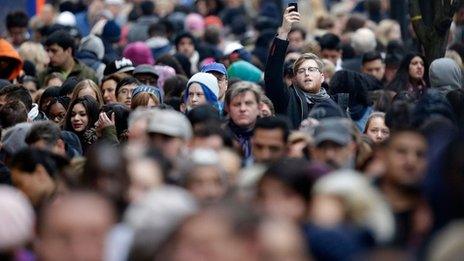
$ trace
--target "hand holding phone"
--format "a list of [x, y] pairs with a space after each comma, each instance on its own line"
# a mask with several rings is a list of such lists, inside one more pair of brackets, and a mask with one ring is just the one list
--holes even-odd
[[292, 11], [290, 12], [298, 12], [298, 6], [297, 2], [292, 2], [288, 4], [288, 7], [293, 7]]
[[285, 10], [282, 21], [282, 25], [279, 29], [278, 38], [283, 40], [287, 40], [288, 34], [291, 31], [293, 24], [298, 23], [300, 20], [300, 15], [298, 11], [297, 2], [291, 2]]

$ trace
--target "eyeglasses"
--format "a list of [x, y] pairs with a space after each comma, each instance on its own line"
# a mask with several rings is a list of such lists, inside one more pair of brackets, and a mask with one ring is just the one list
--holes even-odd
[[307, 68], [300, 68], [297, 70], [297, 74], [303, 74], [307, 71], [309, 71], [311, 73], [318, 72], [320, 71], [318, 67], [309, 67]]

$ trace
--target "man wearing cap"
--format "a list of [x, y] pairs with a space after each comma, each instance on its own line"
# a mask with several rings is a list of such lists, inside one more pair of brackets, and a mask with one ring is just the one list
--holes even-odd
[[201, 72], [209, 73], [215, 76], [217, 79], [219, 87], [219, 94], [218, 99], [222, 104], [223, 105], [225, 94], [226, 91], [228, 86], [228, 75], [226, 67], [221, 63], [217, 63], [215, 62], [203, 66], [201, 69]]
[[150, 146], [160, 149], [167, 158], [173, 162], [182, 155], [182, 153], [186, 148], [187, 142], [191, 139], [192, 133], [192, 127], [186, 116], [179, 112], [172, 110], [166, 110], [154, 109], [148, 121], [147, 133], [150, 141]]
[[328, 118], [322, 120], [318, 126], [317, 125], [314, 131], [314, 146], [311, 150], [312, 159], [316, 161], [328, 164], [336, 169], [347, 168], [353, 168], [354, 166], [356, 150], [356, 145], [353, 139], [352, 133], [350, 130], [350, 123], [348, 119], [336, 118]]
[[111, 63], [107, 65], [103, 73], [105, 77], [113, 74], [120, 73], [126, 73], [131, 74], [134, 70], [135, 69], [131, 60], [128, 59], [123, 57], [123, 58], [112, 61]]
[[142, 83], [148, 85], [152, 86], [157, 87], [157, 83], [159, 76], [156, 72], [154, 66], [147, 64], [143, 64], [136, 66], [134, 71], [133, 72], [133, 76]]
[[187, 87], [184, 93], [182, 111], [187, 112], [194, 108], [204, 104], [210, 104], [219, 110], [221, 110], [218, 100], [219, 92], [219, 87], [218, 82], [215, 76], [209, 73], [199, 72], [192, 76], [187, 83]]
[[228, 67], [233, 63], [237, 61], [243, 60], [249, 62], [251, 61], [252, 57], [251, 58], [251, 53], [247, 51], [243, 45], [238, 42], [231, 42], [226, 45], [223, 52], [224, 56], [221, 62]]

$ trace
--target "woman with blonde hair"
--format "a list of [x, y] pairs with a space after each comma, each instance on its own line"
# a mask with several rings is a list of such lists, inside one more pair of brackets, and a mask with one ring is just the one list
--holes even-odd
[[389, 19], [383, 19], [379, 24], [376, 29], [376, 37], [384, 48], [386, 48], [389, 42], [392, 41], [400, 41], [402, 40], [401, 35], [401, 29], [399, 24], [397, 21]]
[[44, 48], [42, 44], [31, 42], [25, 42], [19, 47], [18, 51], [19, 55], [25, 60], [32, 62], [35, 66], [36, 72], [37, 70], [37, 75], [44, 71], [50, 60], [48, 55]]

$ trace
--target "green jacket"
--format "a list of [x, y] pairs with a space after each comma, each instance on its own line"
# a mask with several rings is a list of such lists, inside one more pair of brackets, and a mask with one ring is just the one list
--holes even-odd
[[93, 81], [98, 84], [98, 80], [96, 76], [96, 72], [92, 69], [79, 61], [75, 59], [74, 58], [75, 64], [70, 73], [67, 75], [59, 68], [54, 67], [50, 67], [48, 68], [43, 72], [39, 75], [39, 81], [42, 86], [47, 75], [54, 72], [58, 72], [64, 75], [65, 79], [71, 76], [75, 76], [79, 78], [80, 79], [89, 79]]

